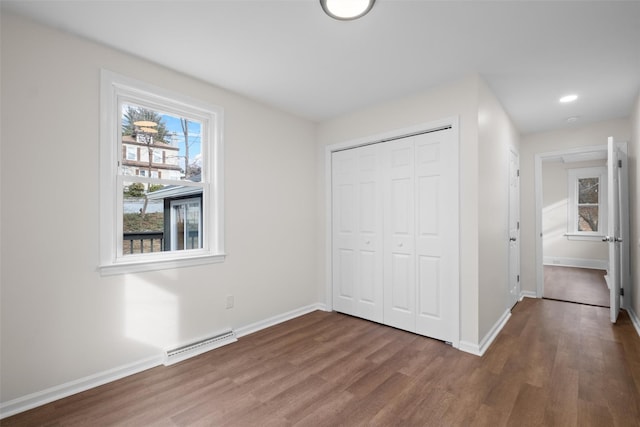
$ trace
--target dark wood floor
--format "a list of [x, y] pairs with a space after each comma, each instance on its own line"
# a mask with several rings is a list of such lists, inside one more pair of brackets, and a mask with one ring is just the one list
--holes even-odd
[[593, 269], [557, 266], [544, 266], [544, 297], [558, 300], [609, 307], [610, 303], [609, 290], [604, 277], [607, 271]]
[[315, 312], [242, 338], [237, 342], [170, 367], [158, 367], [3, 420], [2, 426], [60, 425], [65, 426], [93, 426], [114, 425], [137, 426], [339, 426], [363, 425], [450, 426], [640, 426], [640, 340], [626, 313], [622, 312], [618, 325], [610, 325], [606, 308], [543, 300], [526, 299], [516, 305], [511, 318], [483, 358], [467, 354], [440, 342], [337, 313]]

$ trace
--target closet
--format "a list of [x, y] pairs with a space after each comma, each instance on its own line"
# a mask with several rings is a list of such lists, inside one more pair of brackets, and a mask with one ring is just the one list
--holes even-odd
[[334, 310], [449, 342], [457, 342], [459, 304], [458, 299], [458, 160], [457, 137], [450, 127], [383, 142], [331, 152], [332, 285]]

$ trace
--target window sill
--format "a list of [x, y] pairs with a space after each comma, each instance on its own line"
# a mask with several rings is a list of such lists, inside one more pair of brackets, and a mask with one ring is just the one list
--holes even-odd
[[129, 262], [120, 262], [111, 264], [101, 265], [97, 268], [101, 276], [109, 276], [123, 274], [144, 272], [185, 267], [224, 262], [227, 254], [217, 254], [215, 255], [203, 255], [180, 258], [145, 260], [136, 260]]
[[605, 236], [606, 235], [600, 234], [592, 234], [570, 233], [565, 233], [564, 235], [568, 240], [585, 241], [595, 241], [602, 242], [602, 240]]

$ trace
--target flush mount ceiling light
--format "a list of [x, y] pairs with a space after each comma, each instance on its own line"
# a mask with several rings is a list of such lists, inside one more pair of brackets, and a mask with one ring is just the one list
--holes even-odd
[[567, 103], [575, 101], [578, 97], [577, 95], [573, 94], [569, 95], [567, 95], [560, 98], [559, 101], [561, 103]]
[[353, 20], [362, 17], [370, 11], [376, 0], [320, 0], [320, 3], [326, 14], [335, 19], [342, 20]]

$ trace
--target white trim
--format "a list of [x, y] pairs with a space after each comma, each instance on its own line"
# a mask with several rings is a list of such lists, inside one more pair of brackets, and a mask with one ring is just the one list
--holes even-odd
[[[223, 181], [224, 173], [223, 148], [224, 126], [224, 110], [220, 107], [176, 93], [102, 69], [101, 73], [100, 100], [100, 252], [98, 271], [103, 275], [108, 275], [196, 265], [211, 262], [224, 262], [224, 194]], [[182, 185], [201, 188], [203, 193], [203, 212], [202, 249], [194, 252], [174, 251], [161, 252], [139, 256], [122, 254], [122, 223], [122, 215], [118, 208], [122, 202], [122, 192], [118, 186], [130, 177], [119, 174], [118, 167], [121, 155], [120, 134], [119, 130], [121, 112], [119, 108], [121, 102], [139, 102], [152, 108], [157, 108], [201, 121], [203, 138], [209, 142], [202, 147], [203, 173], [201, 183], [182, 182]], [[136, 177], [136, 181], [176, 184], [176, 181]]]
[[543, 233], [542, 222], [543, 196], [542, 192], [543, 188], [542, 179], [542, 161], [561, 160], [563, 156], [606, 151], [608, 145], [595, 145], [551, 152], [539, 153], [534, 155], [534, 179], [535, 201], [535, 232], [536, 254], [536, 262], [535, 266], [536, 276], [536, 295], [539, 299], [543, 296], [544, 284], [543, 257], [543, 248], [542, 241]]
[[320, 303], [316, 303], [303, 307], [278, 315], [241, 327], [237, 328], [235, 332], [238, 338], [254, 333], [267, 328], [284, 322], [318, 310], [325, 311], [330, 311], [325, 304]]
[[588, 234], [578, 232], [576, 233], [565, 233], [564, 236], [568, 239], [566, 240], [579, 241], [602, 242], [605, 234], [592, 233]]
[[543, 259], [543, 264], [550, 266], [558, 266], [569, 267], [584, 268], [602, 270], [608, 270], [609, 263], [608, 260], [584, 259], [577, 258], [559, 257], [546, 257], [546, 255]]
[[511, 316], [511, 310], [506, 310], [500, 318], [480, 342], [480, 345], [464, 341], [460, 341], [459, 349], [466, 352], [482, 357], [504, 327]]
[[[325, 305], [328, 311], [333, 309], [332, 264], [332, 199], [331, 195], [332, 189], [332, 176], [331, 161], [333, 152], [387, 141], [414, 134], [438, 130], [442, 128], [451, 127], [453, 139], [456, 145], [456, 154], [458, 165], [457, 185], [459, 193], [460, 182], [459, 149], [460, 139], [459, 116], [454, 116], [446, 118], [403, 128], [393, 130], [326, 146], [325, 151], [325, 264], [326, 271], [325, 284]], [[453, 291], [454, 298], [457, 302], [454, 308], [456, 312], [453, 317], [456, 323], [452, 328], [455, 332], [451, 340], [453, 347], [458, 348], [460, 344], [460, 280], [459, 269], [460, 263], [459, 202], [459, 194], [455, 211], [458, 229], [453, 231], [451, 237], [456, 239], [458, 243], [457, 250], [457, 256], [453, 262], [454, 267], [453, 280], [457, 285]]]
[[135, 273], [188, 267], [214, 263], [220, 263], [225, 261], [226, 254], [219, 254], [215, 255], [208, 255], [190, 256], [179, 259], [164, 259], [146, 260], [139, 262], [133, 262], [103, 265], [98, 267], [101, 276], [108, 276], [129, 273]]
[[637, 333], [640, 337], [640, 319], [633, 309], [629, 306], [626, 310]]
[[162, 365], [163, 359], [161, 354], [132, 363], [91, 375], [34, 393], [18, 398], [0, 404], [0, 419], [8, 417], [51, 402], [85, 391], [158, 366]]
[[521, 301], [525, 298], [532, 298], [536, 299], [538, 298], [535, 291], [523, 290], [521, 290], [519, 301]]

